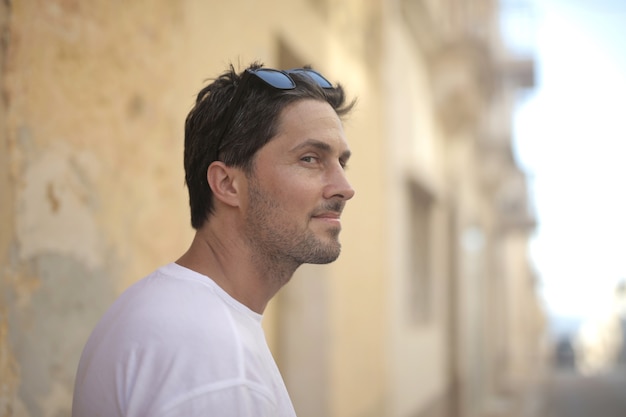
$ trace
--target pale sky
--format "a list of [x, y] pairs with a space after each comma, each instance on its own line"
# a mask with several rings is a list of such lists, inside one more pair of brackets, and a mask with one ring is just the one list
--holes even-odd
[[537, 86], [534, 92], [519, 108], [515, 125], [515, 141], [519, 162], [531, 177], [530, 183], [539, 225], [531, 246], [532, 259], [538, 272], [546, 305], [554, 314], [585, 316], [594, 314], [607, 307], [616, 284], [622, 279], [626, 280], [626, 0], [535, 0], [536, 34]]

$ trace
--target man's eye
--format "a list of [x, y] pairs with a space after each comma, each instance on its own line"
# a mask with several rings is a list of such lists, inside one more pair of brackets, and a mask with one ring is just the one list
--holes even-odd
[[315, 162], [317, 159], [316, 157], [312, 156], [305, 156], [300, 159], [303, 161], [309, 163]]

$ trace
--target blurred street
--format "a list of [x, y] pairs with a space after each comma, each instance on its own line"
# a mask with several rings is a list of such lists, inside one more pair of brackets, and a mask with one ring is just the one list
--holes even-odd
[[626, 368], [620, 367], [602, 374], [587, 376], [582, 375], [571, 369], [556, 369], [553, 374], [548, 377], [544, 389], [540, 391], [540, 405], [537, 417], [626, 417]]

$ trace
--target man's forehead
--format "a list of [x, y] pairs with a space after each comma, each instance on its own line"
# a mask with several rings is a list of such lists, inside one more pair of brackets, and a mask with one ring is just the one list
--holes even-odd
[[317, 132], [322, 135], [325, 130], [330, 135], [343, 134], [343, 124], [339, 117], [331, 105], [326, 102], [311, 99], [309, 100], [302, 100], [292, 103], [283, 109], [279, 118], [278, 129], [278, 133], [293, 131], [306, 131]]

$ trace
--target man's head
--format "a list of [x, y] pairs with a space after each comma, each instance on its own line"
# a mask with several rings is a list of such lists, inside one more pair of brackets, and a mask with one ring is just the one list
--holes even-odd
[[240, 74], [236, 73], [232, 67], [199, 92], [195, 106], [188, 115], [185, 126], [185, 146], [184, 163], [190, 200], [192, 226], [197, 229], [201, 228], [214, 208], [213, 194], [207, 180], [207, 168], [216, 160], [223, 161], [226, 165], [240, 168], [249, 174], [252, 170], [257, 152], [277, 135], [281, 116], [287, 107], [300, 101], [311, 100], [328, 104], [340, 118], [348, 113], [353, 106], [353, 102], [346, 103], [344, 91], [340, 85], [333, 86], [325, 78], [309, 69], [280, 71], [262, 68], [261, 64], [254, 64]]
[[307, 98], [293, 103], [283, 110], [278, 134], [257, 152], [254, 163], [253, 173], [239, 183], [239, 188], [244, 190], [237, 202], [244, 226], [242, 230], [248, 247], [263, 260], [269, 260], [272, 268], [281, 265], [293, 268], [305, 263], [322, 264], [334, 261], [339, 255], [341, 247], [338, 237], [341, 230], [340, 218], [346, 202], [355, 194], [346, 176], [345, 169], [351, 154], [340, 119], [328, 103]]

